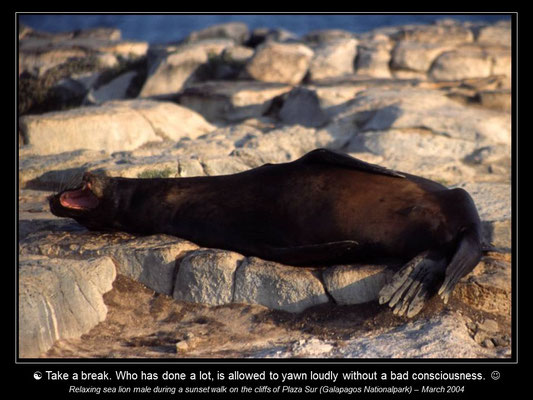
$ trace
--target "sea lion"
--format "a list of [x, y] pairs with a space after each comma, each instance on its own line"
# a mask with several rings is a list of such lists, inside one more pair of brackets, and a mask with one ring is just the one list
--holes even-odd
[[481, 258], [480, 221], [475, 205], [467, 192], [459, 188], [451, 189], [430, 180], [367, 163], [344, 154], [318, 148], [293, 162], [266, 165], [237, 174], [211, 177], [138, 179], [102, 177], [87, 172], [80, 187], [64, 191], [50, 198], [50, 207], [53, 214], [74, 219], [91, 230], [114, 230], [140, 234], [170, 234], [192, 241], [202, 246], [226, 249], [291, 265], [321, 265], [356, 262], [376, 262], [393, 259], [404, 264], [380, 292], [379, 303], [388, 303], [398, 315], [414, 316], [421, 310], [429, 297], [438, 292], [445, 302], [458, 281], [472, 270]]

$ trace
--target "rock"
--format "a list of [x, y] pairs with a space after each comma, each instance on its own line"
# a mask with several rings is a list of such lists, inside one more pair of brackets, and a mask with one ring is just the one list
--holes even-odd
[[429, 43], [403, 40], [396, 45], [392, 53], [392, 67], [396, 69], [403, 69], [422, 72], [427, 72], [436, 58], [441, 54], [452, 49], [453, 47], [444, 45], [440, 43]]
[[238, 43], [243, 43], [248, 39], [250, 34], [247, 25], [241, 22], [230, 22], [221, 24], [213, 25], [199, 31], [195, 31], [188, 35], [184, 42], [188, 43], [202, 41], [208, 39], [231, 39]]
[[510, 49], [506, 48], [498, 47], [492, 47], [485, 50], [490, 58], [492, 63], [492, 67], [491, 74], [496, 76], [500, 75], [505, 77], [505, 80], [501, 88], [502, 89], [510, 89], [511, 87], [512, 65], [512, 61]]
[[204, 176], [205, 174], [203, 167], [199, 161], [194, 159], [190, 159], [186, 160], [180, 160], [179, 165], [179, 177], [185, 177]]
[[208, 63], [204, 66], [202, 71], [203, 81], [208, 80], [231, 80], [238, 79], [243, 73], [245, 65], [253, 55], [254, 53], [253, 49], [247, 47], [236, 45], [238, 46], [228, 47], [219, 55], [209, 57]]
[[80, 59], [95, 57], [95, 60], [100, 60], [101, 56], [108, 54], [129, 59], [145, 56], [148, 50], [148, 43], [144, 42], [115, 40], [80, 36], [71, 38], [51, 35], [53, 36], [42, 38], [30, 37], [19, 42], [19, 74], [26, 72], [36, 76], [41, 76], [50, 69], [65, 63], [73, 58]]
[[486, 90], [484, 91], [478, 92], [477, 97], [479, 99], [479, 103], [484, 107], [496, 110], [508, 112], [511, 111], [511, 94], [510, 90]]
[[432, 79], [448, 81], [472, 78], [487, 77], [492, 74], [492, 61], [489, 55], [484, 51], [478, 48], [470, 47], [468, 48], [463, 48], [445, 52], [437, 58], [433, 64], [429, 73]]
[[437, 23], [430, 25], [415, 25], [403, 27], [394, 39], [414, 41], [425, 43], [441, 43], [457, 45], [473, 42], [474, 38], [473, 32], [463, 25], [452, 22], [453, 23]]
[[307, 340], [302, 339], [292, 345], [291, 351], [295, 357], [301, 358], [305, 358], [322, 357], [326, 354], [331, 353], [334, 348], [333, 345], [324, 342], [318, 339], [315, 338]]
[[129, 234], [121, 233], [104, 235], [100, 234], [93, 235], [84, 231], [72, 232], [72, 233], [53, 235], [45, 232], [28, 235], [25, 240], [20, 242], [20, 254], [35, 254], [64, 259], [68, 258], [89, 259], [104, 256], [109, 256], [114, 260], [118, 273], [134, 279], [160, 293], [171, 295], [173, 290], [176, 266], [176, 259], [182, 256], [187, 251], [197, 249], [196, 245], [188, 241], [165, 235], [155, 235], [137, 238]]
[[35, 116], [25, 116], [20, 119], [20, 127], [27, 143], [35, 154], [53, 154], [80, 149], [103, 150], [110, 152], [132, 150], [148, 142], [166, 139], [176, 140], [183, 136], [196, 137], [214, 128], [199, 115], [176, 104], [143, 100], [131, 100], [122, 102], [117, 101], [106, 103], [98, 107], [83, 107], [63, 112], [53, 112]]
[[246, 66], [246, 71], [253, 79], [265, 82], [276, 82], [294, 85], [299, 84], [307, 73], [314, 52], [308, 47], [302, 44], [294, 43], [281, 43], [269, 42], [257, 48], [255, 53]]
[[353, 74], [335, 78], [330, 78], [306, 85], [306, 88], [316, 91], [321, 106], [329, 116], [334, 116], [340, 112], [349, 101], [353, 100], [358, 94], [372, 88], [393, 89], [398, 91], [419, 86], [419, 81], [408, 79], [399, 79], [375, 78], [357, 74]]
[[63, 188], [71, 182], [75, 182], [80, 181], [82, 175], [87, 169], [87, 165], [105, 160], [107, 156], [105, 151], [89, 150], [78, 150], [56, 154], [40, 156], [40, 155], [27, 154], [26, 149], [22, 148], [19, 153], [19, 170], [18, 172], [19, 184], [22, 187], [28, 186], [32, 188], [56, 190]]
[[314, 91], [301, 87], [297, 87], [286, 94], [282, 96], [283, 104], [278, 115], [281, 121], [286, 124], [293, 125], [297, 124], [308, 127], [319, 127], [325, 124], [328, 119], [327, 115], [323, 112], [320, 106], [318, 97]]
[[389, 67], [391, 59], [391, 54], [392, 46], [387, 37], [379, 36], [368, 41], [361, 41], [357, 48], [357, 55], [355, 69], [357, 74], [362, 75], [379, 78], [387, 78], [391, 77], [391, 72]]
[[186, 256], [180, 262], [173, 293], [173, 297], [178, 300], [214, 305], [230, 304], [233, 300], [233, 296], [235, 272], [244, 257], [239, 254], [227, 251], [217, 250], [198, 250], [190, 253]]
[[37, 116], [31, 116], [21, 117], [20, 126], [26, 140], [36, 154], [50, 154], [79, 149], [102, 150], [110, 152], [121, 150], [128, 150], [138, 147], [146, 142], [161, 140], [153, 131], [149, 123], [137, 112], [121, 107], [105, 105], [101, 107], [85, 107], [62, 112], [53, 112]]
[[108, 27], [94, 27], [96, 28], [91, 28], [73, 31], [73, 37], [78, 38], [89, 38], [107, 40], [118, 41], [122, 39], [122, 34], [120, 30], [116, 28]]
[[511, 276], [511, 265], [510, 258], [506, 260], [498, 253], [489, 254], [483, 257], [472, 273], [461, 281], [454, 292], [454, 296], [465, 304], [488, 313], [507, 316], [511, 316], [511, 299], [512, 295]]
[[128, 108], [140, 113], [150, 124], [154, 132], [157, 136], [167, 140], [176, 141], [182, 138], [187, 138], [194, 139], [215, 129], [215, 127], [204, 119], [201, 115], [190, 109], [170, 102], [162, 102], [146, 100], [130, 100], [126, 101], [110, 103], [116, 106]]
[[430, 130], [436, 134], [462, 140], [467, 140], [478, 144], [487, 143], [499, 143], [510, 144], [510, 119], [508, 115], [487, 110], [466, 108], [448, 98], [442, 93], [433, 90], [417, 89], [406, 89], [401, 91], [376, 88], [362, 92], [354, 99], [343, 106], [334, 117], [334, 123], [347, 123], [354, 124], [362, 131], [377, 131], [394, 128], [403, 129], [423, 127]]
[[222, 120], [232, 122], [241, 121], [248, 118], [260, 117], [268, 110], [274, 98], [289, 91], [291, 87], [283, 84], [264, 82], [236, 81], [212, 81], [193, 85], [183, 90], [179, 95], [179, 103], [201, 114], [209, 121], [213, 122]]
[[234, 302], [265, 305], [270, 308], [292, 312], [300, 312], [311, 306], [325, 303], [329, 301], [323, 286], [320, 280], [312, 269], [297, 267], [290, 267], [262, 260], [254, 257], [249, 257], [236, 270]]
[[314, 54], [309, 67], [309, 79], [312, 81], [328, 78], [341, 76], [347, 74], [352, 74], [354, 71], [354, 64], [357, 53], [357, 40], [352, 38], [338, 39], [334, 41], [326, 41], [318, 47], [314, 49]]
[[458, 358], [485, 357], [489, 356], [485, 349], [478, 347], [470, 338], [462, 317], [456, 313], [451, 313], [424, 319], [420, 319], [383, 332], [378, 332], [352, 340], [348, 345], [339, 349], [339, 355], [346, 358], [431, 358]]
[[246, 63], [253, 56], [254, 52], [251, 48], [243, 46], [234, 46], [225, 48], [221, 54], [224, 59], [228, 59], [240, 63]]
[[210, 58], [221, 54], [224, 49], [233, 46], [233, 41], [226, 39], [214, 39], [188, 44], [184, 44], [177, 47], [171, 47], [155, 52], [149, 57], [148, 76], [139, 94], [140, 97], [148, 97], [158, 95], [174, 94], [193, 83], [201, 80], [202, 66], [206, 66]]
[[248, 40], [244, 45], [255, 48], [262, 44], [266, 42], [277, 42], [281, 43], [293, 41], [298, 40], [298, 36], [292, 32], [289, 31], [282, 28], [255, 28], [252, 32]]
[[339, 29], [327, 29], [323, 30], [316, 30], [309, 32], [302, 37], [303, 41], [312, 45], [321, 45], [330, 42], [343, 42], [350, 39], [354, 39], [354, 34], [348, 31]]
[[120, 248], [110, 249], [115, 255], [120, 263], [120, 271], [125, 275], [134, 278], [148, 287], [159, 293], [163, 293], [169, 295], [173, 293], [176, 268], [176, 260], [186, 252], [198, 248], [195, 244], [182, 240], [167, 236], [166, 240], [161, 240], [163, 235], [156, 235], [149, 238], [131, 243], [131, 249], [126, 249]]
[[37, 357], [50, 348], [54, 342], [60, 339], [77, 338], [86, 333], [94, 326], [105, 319], [107, 312], [107, 308], [101, 296], [111, 288], [116, 275], [114, 264], [109, 257], [102, 257], [86, 261], [76, 260], [64, 260], [50, 259], [46, 257], [27, 256], [19, 258], [19, 354], [20, 358]]
[[362, 333], [351, 339], [341, 341], [338, 346], [333, 346], [330, 340], [320, 338], [302, 339], [282, 347], [278, 346], [272, 348], [268, 351], [262, 350], [254, 352], [251, 357], [285, 358], [300, 357], [307, 357], [357, 359], [374, 359], [378, 358], [393, 359], [417, 358], [424, 359], [509, 357], [509, 348], [500, 350], [479, 346], [470, 336], [463, 318], [459, 313], [445, 313], [428, 318], [422, 318], [397, 326], [380, 329]]
[[74, 74], [60, 80], [50, 89], [57, 101], [66, 104], [77, 104], [81, 105], [88, 93], [93, 87], [101, 76], [101, 72], [86, 72], [88, 73]]
[[119, 76], [106, 84], [94, 89], [90, 90], [85, 100], [90, 104], [100, 104], [112, 100], [126, 99], [127, 95], [127, 91], [130, 86], [133, 79], [137, 76], [137, 72], [133, 71], [129, 71]]
[[206, 175], [210, 176], [223, 175], [227, 175], [242, 172], [249, 170], [248, 166], [240, 161], [235, 157], [228, 156], [218, 158], [205, 160], [202, 164], [204, 170]]
[[344, 265], [327, 268], [323, 273], [323, 279], [326, 290], [334, 299], [336, 303], [341, 305], [358, 304], [376, 300], [379, 292], [392, 276], [392, 272], [386, 266], [360, 265]]
[[511, 43], [512, 35], [510, 23], [503, 22], [481, 27], [477, 36], [476, 41], [480, 43], [487, 43], [510, 47], [512, 42]]
[[401, 129], [373, 130], [355, 135], [347, 144], [347, 151], [354, 152], [365, 150], [377, 155], [392, 159], [399, 153], [404, 154], [409, 153], [411, 157], [416, 157], [423, 158], [428, 157], [447, 158], [459, 160], [474, 151], [476, 147], [475, 143], [462, 140], [455, 140], [445, 136], [435, 135], [428, 130], [411, 128], [403, 128]]
[[499, 327], [497, 322], [493, 320], [489, 319], [485, 319], [482, 323], [478, 325], [478, 329], [490, 333], [495, 333], [499, 332]]
[[257, 137], [253, 137], [243, 143], [241, 148], [257, 150], [257, 154], [262, 156], [266, 162], [284, 162], [294, 160], [299, 157], [312, 150], [321, 147], [327, 147], [334, 141], [334, 137], [325, 129], [318, 130], [297, 125], [293, 125], [275, 129], [263, 135]]
[[[174, 156], [168, 155], [160, 155], [162, 156], [135, 157], [130, 160], [118, 158], [114, 157], [114, 161], [108, 163], [95, 165], [88, 169], [93, 173], [111, 177], [136, 178], [174, 178], [179, 176], [179, 165]], [[118, 152], [112, 155], [117, 156]]]

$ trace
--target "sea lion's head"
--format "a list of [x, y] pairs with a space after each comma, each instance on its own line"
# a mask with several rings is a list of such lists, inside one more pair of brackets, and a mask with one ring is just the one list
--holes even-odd
[[83, 175], [81, 184], [74, 188], [65, 190], [49, 198], [50, 211], [56, 216], [72, 218], [88, 228], [93, 229], [108, 229], [108, 223], [114, 206], [110, 194], [112, 187], [110, 178], [87, 172]]

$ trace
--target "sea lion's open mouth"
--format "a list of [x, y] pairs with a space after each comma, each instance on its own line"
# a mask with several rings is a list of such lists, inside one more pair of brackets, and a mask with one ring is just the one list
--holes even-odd
[[89, 182], [84, 182], [83, 186], [79, 189], [64, 192], [59, 199], [62, 206], [66, 208], [83, 210], [88, 209], [92, 209], [98, 206], [99, 199], [92, 193]]

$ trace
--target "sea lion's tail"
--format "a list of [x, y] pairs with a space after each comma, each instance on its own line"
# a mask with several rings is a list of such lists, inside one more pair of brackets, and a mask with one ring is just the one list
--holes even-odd
[[438, 292], [438, 293], [446, 304], [450, 295], [459, 280], [473, 270], [480, 260], [482, 255], [482, 250], [479, 229], [477, 224], [464, 229], [461, 234], [456, 250], [451, 260], [446, 269], [444, 281]]

